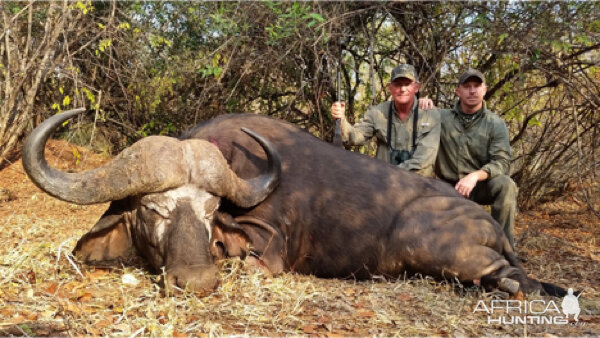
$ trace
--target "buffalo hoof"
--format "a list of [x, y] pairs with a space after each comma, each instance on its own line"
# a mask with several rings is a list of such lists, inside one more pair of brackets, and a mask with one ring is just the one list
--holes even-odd
[[197, 293], [201, 296], [207, 295], [216, 289], [218, 285], [218, 278], [219, 270], [215, 265], [207, 267], [185, 266], [180, 266], [168, 269], [166, 273], [167, 279], [167, 289], [176, 287], [186, 291]]
[[516, 295], [520, 288], [520, 285], [518, 281], [508, 278], [501, 278], [498, 285], [499, 289], [507, 292], [512, 295]]

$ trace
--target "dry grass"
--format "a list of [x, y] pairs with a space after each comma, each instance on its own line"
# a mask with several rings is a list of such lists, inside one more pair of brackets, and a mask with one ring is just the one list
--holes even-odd
[[[527, 259], [524, 267], [539, 279], [578, 289], [587, 288], [580, 302], [582, 311], [578, 325], [488, 325], [486, 316], [472, 311], [479, 299], [490, 300], [498, 295], [422, 278], [359, 282], [348, 280], [328, 280], [292, 274], [268, 278], [246, 266], [242, 260], [222, 261], [220, 286], [216, 292], [204, 297], [182, 292], [166, 295], [157, 284], [158, 277], [147, 273], [142, 266], [110, 269], [97, 269], [79, 264], [69, 255], [77, 239], [89, 229], [107, 205], [82, 207], [58, 201], [41, 192], [27, 179], [19, 162], [0, 172], [0, 187], [10, 191], [12, 198], [0, 203], [0, 335], [135, 336], [218, 336], [228, 335], [277, 336], [301, 335], [320, 336], [446, 336], [550, 335], [567, 336], [597, 335], [600, 331], [599, 229], [597, 219], [580, 211], [553, 212], [567, 207], [547, 205], [538, 211], [520, 214], [517, 226], [520, 254]], [[70, 146], [60, 142], [52, 142], [48, 156], [54, 166], [72, 167], [75, 161]], [[87, 160], [77, 167], [94, 166], [104, 161], [78, 150]], [[552, 299], [529, 294], [526, 299]]]

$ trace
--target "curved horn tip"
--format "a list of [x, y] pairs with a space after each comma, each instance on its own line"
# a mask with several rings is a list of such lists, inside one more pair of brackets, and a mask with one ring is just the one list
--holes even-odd
[[86, 108], [76, 108], [78, 109], [69, 110], [52, 116], [45, 120], [37, 127], [33, 130], [27, 138], [24, 145], [24, 153], [27, 154], [35, 148], [37, 148], [31, 145], [35, 145], [40, 148], [42, 152], [46, 141], [54, 132], [60, 123], [62, 123], [72, 117], [86, 111]]
[[62, 113], [78, 112], [82, 112], [87, 110], [88, 109], [84, 107], [80, 107], [78, 108], [72, 109], [64, 112]]
[[241, 130], [247, 134], [251, 136], [256, 136], [257, 134], [253, 131], [250, 129], [245, 127], [241, 127]]
[[[265, 147], [270, 148], [274, 150], [274, 147], [270, 141], [258, 133], [250, 129], [245, 127], [241, 127], [241, 130], [250, 136], [254, 139], [265, 148]], [[275, 156], [279, 157], [279, 153]]]
[[251, 187], [250, 189], [254, 193], [250, 193], [242, 199], [238, 200], [240, 203], [234, 201], [238, 206], [245, 207], [251, 207], [263, 201], [276, 187], [281, 179], [282, 169], [281, 157], [274, 144], [259, 134], [247, 128], [243, 127], [240, 129], [247, 134], [260, 144], [267, 156], [268, 163], [267, 166], [267, 172], [248, 181]]
[[64, 117], [69, 116], [74, 116], [82, 113], [87, 111], [87, 109], [83, 107], [79, 107], [81, 108], [78, 108], [62, 112], [62, 113], [56, 115], [61, 115]]
[[57, 170], [51, 168], [46, 161], [44, 154], [44, 149], [48, 140], [59, 126], [65, 121], [76, 115], [86, 111], [86, 108], [78, 108], [53, 115], [45, 120], [30, 133], [24, 143], [21, 157], [24, 170], [32, 181], [43, 190], [51, 195], [63, 200], [79, 204], [91, 204], [86, 202], [82, 202], [76, 194], [69, 198], [69, 188], [73, 182], [67, 175]]

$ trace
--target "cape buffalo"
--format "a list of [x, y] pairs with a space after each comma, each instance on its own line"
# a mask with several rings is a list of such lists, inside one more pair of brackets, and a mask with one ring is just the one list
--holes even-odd
[[154, 136], [144, 138], [122, 152], [109, 163], [99, 168], [81, 173], [64, 173], [49, 167], [44, 157], [44, 145], [55, 129], [69, 118], [85, 110], [77, 109], [53, 116], [45, 121], [32, 132], [25, 144], [22, 157], [25, 170], [34, 183], [49, 194], [62, 200], [79, 204], [90, 204], [112, 201], [108, 209], [92, 229], [78, 241], [75, 252], [80, 259], [93, 264], [109, 264], [130, 256], [134, 246], [157, 271], [164, 266], [169, 283], [195, 290], [213, 289], [217, 284], [218, 271], [208, 248], [214, 213], [218, 209], [221, 196], [244, 208], [252, 207], [266, 198], [275, 188], [281, 176], [281, 161], [278, 153], [270, 142], [250, 131], [244, 131], [258, 142], [268, 158], [264, 173], [247, 180], [241, 179], [231, 170], [217, 147], [204, 140], [196, 139], [179, 140], [170, 137]]
[[[226, 194], [215, 194], [226, 198], [215, 215], [209, 241], [204, 237], [191, 239], [175, 236], [163, 250], [193, 250], [205, 253], [208, 249], [215, 257], [252, 256], [273, 274], [289, 271], [319, 276], [364, 279], [377, 275], [396, 277], [406, 273], [418, 273], [468, 282], [479, 281], [487, 288], [499, 287], [511, 293], [540, 291], [555, 295], [564, 295], [564, 290], [551, 284], [539, 282], [527, 277], [500, 227], [483, 208], [459, 195], [449, 184], [401, 170], [383, 162], [333, 146], [288, 123], [260, 115], [244, 114], [228, 114], [200, 124], [181, 137], [181, 143], [202, 139], [216, 145], [235, 173], [242, 179], [249, 179], [274, 170], [264, 151], [239, 128], [245, 127], [254, 131], [269, 141], [281, 156], [281, 175], [278, 186], [260, 203], [239, 203]], [[157, 249], [151, 233], [157, 231], [154, 227], [174, 229], [189, 226], [189, 218], [198, 208], [195, 197], [184, 208], [186, 217], [180, 218], [178, 212], [162, 213], [154, 206], [153, 216], [162, 220], [134, 218], [151, 205], [155, 193], [134, 191], [102, 199], [115, 200], [100, 221], [102, 232], [94, 229], [80, 240], [75, 252], [85, 260], [116, 258], [133, 242], [142, 253]], [[26, 169], [41, 188], [60, 198], [67, 199], [71, 193], [59, 194], [55, 191], [71, 186], [71, 182], [53, 172], [42, 179], [51, 183], [41, 183], [32, 169]], [[141, 149], [136, 155], [154, 159], [161, 172], [176, 170], [163, 168], [171, 165], [155, 150]], [[27, 142], [26, 153], [38, 153], [37, 157], [24, 163], [40, 161], [44, 141]], [[140, 175], [128, 170], [118, 170], [113, 179], [125, 182], [140, 179]], [[45, 122], [38, 128], [53, 130], [65, 117], [53, 123]], [[164, 153], [172, 152], [176, 145], [158, 143]], [[88, 184], [79, 184], [81, 191], [94, 191], [98, 187]], [[126, 239], [115, 239], [112, 233], [120, 227], [128, 229], [119, 233]], [[173, 178], [188, 178], [184, 172], [176, 171]], [[192, 257], [179, 267], [185, 267], [196, 263]], [[181, 166], [195, 166], [194, 162], [187, 160]], [[157, 195], [178, 194], [170, 190]], [[192, 272], [206, 274], [203, 267]], [[86, 204], [99, 201], [87, 198]], [[207, 157], [221, 157], [213, 153]]]

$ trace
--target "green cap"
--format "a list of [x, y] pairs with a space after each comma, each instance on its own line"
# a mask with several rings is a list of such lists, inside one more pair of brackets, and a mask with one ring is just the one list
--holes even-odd
[[459, 78], [459, 85], [463, 84], [468, 80], [472, 78], [476, 78], [478, 80], [482, 83], [485, 83], [485, 78], [483, 74], [479, 71], [475, 69], [471, 68], [470, 68], [462, 74]]
[[391, 74], [391, 78], [390, 82], [392, 82], [397, 79], [400, 78], [405, 78], [409, 79], [413, 81], [418, 81], [418, 77], [415, 69], [412, 65], [408, 64], [400, 64], [393, 69]]

